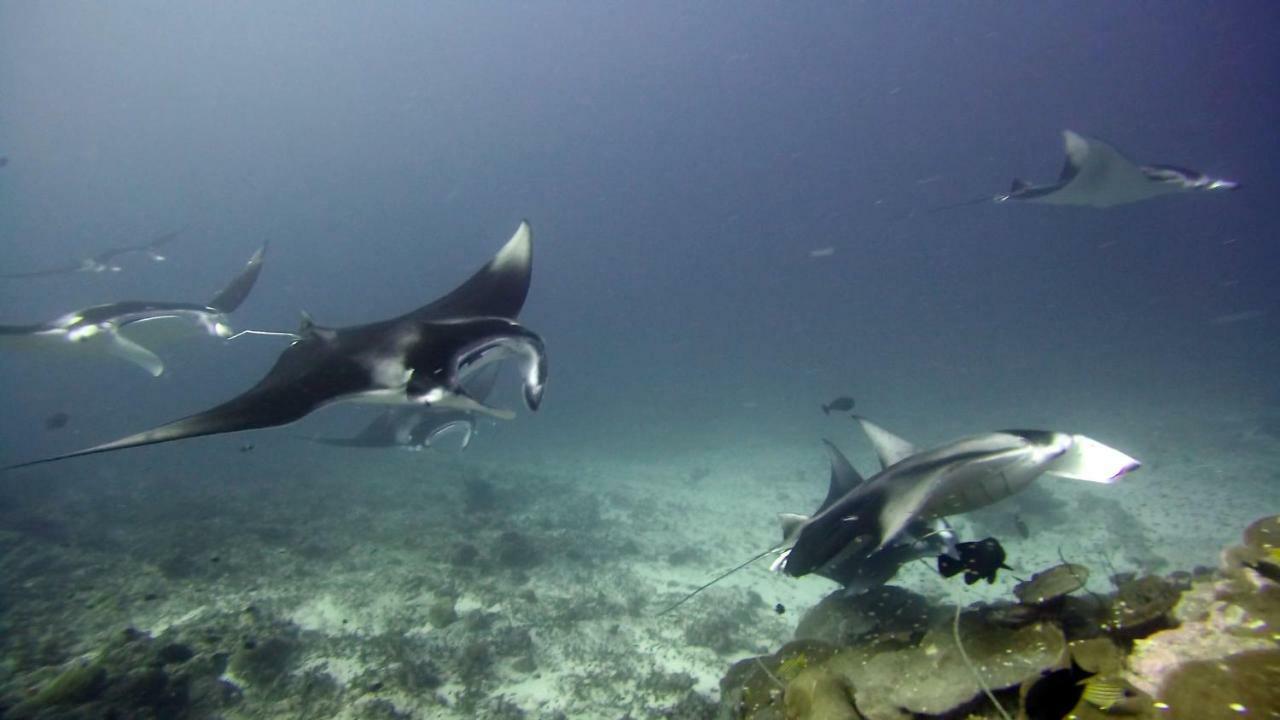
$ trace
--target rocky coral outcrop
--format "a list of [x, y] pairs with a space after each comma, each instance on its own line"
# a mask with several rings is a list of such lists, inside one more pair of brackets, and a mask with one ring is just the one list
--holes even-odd
[[1066, 676], [1064, 716], [1093, 720], [1116, 716], [1170, 720], [1224, 720], [1245, 717], [1280, 717], [1280, 585], [1269, 565], [1277, 559], [1280, 518], [1264, 518], [1248, 528], [1242, 545], [1225, 550], [1217, 573], [1115, 577], [1116, 590], [1107, 596], [1067, 597], [1084, 585], [1087, 569], [1064, 564], [1048, 570], [1017, 586], [1018, 603], [979, 604], [965, 611], [933, 605], [906, 589], [888, 587], [854, 598], [837, 591], [820, 603], [800, 621], [794, 641], [775, 654], [739, 661], [722, 682], [723, 716], [761, 720], [904, 720], [908, 718], [993, 718], [1027, 712], [1031, 689], [1046, 678]]
[[1251, 715], [1266, 717], [1280, 714], [1280, 584], [1255, 568], [1258, 552], [1266, 550], [1274, 517], [1255, 522], [1245, 534], [1245, 543], [1223, 551], [1218, 575], [1195, 582], [1171, 612], [1178, 625], [1136, 642], [1129, 660], [1128, 681], [1156, 698], [1167, 718], [1204, 720]]

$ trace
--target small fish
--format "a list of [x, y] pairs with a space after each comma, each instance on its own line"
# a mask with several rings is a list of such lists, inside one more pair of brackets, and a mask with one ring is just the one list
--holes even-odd
[[786, 610], [785, 606], [781, 603], [777, 603], [774, 607], [774, 612], [779, 615], [785, 614]]
[[846, 396], [840, 396], [828, 403], [821, 406], [824, 413], [829, 415], [831, 411], [844, 412], [850, 411], [855, 407], [855, 402], [853, 398]]
[[961, 543], [955, 545], [960, 558], [945, 554], [939, 555], [937, 559], [939, 573], [948, 579], [963, 571], [966, 584], [971, 585], [982, 579], [986, 579], [989, 584], [994, 583], [999, 569], [1013, 569], [1003, 563], [1006, 557], [1004, 549], [995, 538], [990, 537], [980, 541]]
[[1102, 678], [1096, 676], [1080, 681], [1083, 686], [1083, 699], [1087, 702], [1104, 711], [1110, 710], [1115, 705], [1127, 697], [1126, 688], [1121, 680], [1114, 678]]
[[1026, 524], [1019, 515], [1014, 515], [1013, 520], [1016, 530], [1017, 528], [1018, 533], [1022, 539], [1028, 539], [1030, 535], [1029, 530]]
[[812, 258], [823, 258], [832, 256], [835, 252], [835, 247], [825, 247], [811, 250], [808, 255]]
[[239, 452], [244, 453], [250, 452], [255, 449], [255, 445], [252, 443], [247, 443], [239, 446]]
[[4, 167], [8, 164], [9, 160], [7, 156], [0, 156], [0, 168]]
[[44, 426], [46, 430], [57, 430], [65, 427], [68, 423], [70, 419], [70, 415], [65, 412], [57, 412], [47, 417], [44, 421]]

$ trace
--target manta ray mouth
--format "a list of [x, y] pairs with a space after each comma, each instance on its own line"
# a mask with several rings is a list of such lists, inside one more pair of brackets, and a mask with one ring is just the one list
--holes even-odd
[[541, 404], [547, 377], [547, 362], [544, 345], [536, 334], [526, 331], [518, 334], [497, 335], [484, 338], [461, 349], [455, 356], [452, 383], [456, 388], [487, 365], [509, 359], [514, 359], [520, 362], [523, 384], [523, 396], [527, 407], [535, 412]]

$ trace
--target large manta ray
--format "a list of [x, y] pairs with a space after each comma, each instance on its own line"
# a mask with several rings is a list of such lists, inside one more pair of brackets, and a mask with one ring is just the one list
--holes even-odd
[[836, 498], [834, 485], [814, 516], [780, 515], [784, 539], [772, 568], [797, 577], [872, 556], [895, 542], [914, 525], [981, 508], [1023, 490], [1043, 474], [1109, 484], [1141, 466], [1135, 459], [1085, 436], [1052, 431], [1032, 430], [1001, 431], [968, 437], [924, 452], [863, 418], [858, 419], [879, 455], [884, 470]]
[[514, 356], [522, 360], [524, 401], [531, 410], [539, 408], [547, 376], [547, 365], [542, 338], [514, 322], [527, 297], [532, 269], [532, 242], [529, 224], [522, 223], [512, 238], [482, 269], [447, 295], [411, 312], [389, 320], [345, 328], [322, 328], [305, 319], [295, 342], [283, 352], [266, 376], [244, 393], [216, 407], [140, 433], [78, 451], [14, 465], [10, 469], [63, 459], [208, 435], [286, 425], [325, 405], [346, 401], [426, 406], [484, 413], [503, 418], [515, 416], [511, 411], [489, 408], [468, 395], [463, 386], [468, 377], [490, 363]]
[[0, 278], [13, 279], [43, 277], [64, 274], [85, 273], [118, 272], [124, 269], [113, 261], [118, 257], [134, 254], [144, 254], [154, 262], [163, 262], [167, 258], [160, 252], [161, 248], [176, 239], [183, 232], [179, 230], [160, 235], [146, 242], [109, 248], [90, 257], [74, 261], [54, 267], [41, 270], [0, 274]]
[[827, 495], [812, 516], [779, 513], [783, 541], [719, 575], [666, 607], [659, 614], [670, 612], [710, 586], [769, 554], [777, 556], [770, 568], [797, 578], [812, 573], [840, 582], [849, 592], [860, 592], [889, 580], [901, 565], [923, 555], [955, 552], [954, 536], [940, 519], [978, 509], [1021, 491], [1043, 473], [1106, 484], [1139, 467], [1139, 462], [1116, 450], [1084, 436], [1050, 431], [1003, 431], [970, 437], [924, 452], [859, 416], [855, 416], [875, 448], [883, 470], [865, 481], [830, 441], [831, 476]]
[[996, 202], [1015, 200], [1046, 204], [1104, 208], [1136, 202], [1164, 195], [1184, 192], [1232, 190], [1238, 188], [1238, 182], [1210, 177], [1200, 172], [1170, 165], [1136, 165], [1108, 143], [1064, 129], [1065, 163], [1058, 182], [1036, 186], [1020, 179], [1014, 179], [1010, 192], [995, 197]]
[[194, 329], [224, 339], [234, 336], [227, 316], [241, 305], [251, 292], [261, 271], [266, 249], [265, 245], [254, 254], [240, 273], [206, 305], [180, 302], [126, 301], [95, 306], [72, 312], [50, 321], [28, 325], [0, 325], [0, 348], [59, 348], [82, 352], [103, 352], [131, 362], [155, 376], [163, 374], [164, 365], [160, 358], [140, 342], [141, 338], [156, 339], [172, 335], [177, 331]]

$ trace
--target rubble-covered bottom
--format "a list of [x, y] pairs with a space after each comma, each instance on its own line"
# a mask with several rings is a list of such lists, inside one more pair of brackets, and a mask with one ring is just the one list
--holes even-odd
[[714, 589], [677, 615], [658, 616], [658, 609], [738, 551], [736, 546], [700, 553], [669, 528], [698, 511], [686, 500], [615, 484], [598, 490], [575, 478], [433, 459], [426, 480], [420, 458], [391, 452], [384, 472], [370, 471], [364, 457], [358, 482], [328, 468], [282, 466], [269, 483], [202, 479], [200, 483], [101, 477], [87, 490], [76, 484], [21, 490], [0, 513], [0, 718], [410, 718], [619, 718], [704, 718], [716, 715], [718, 678], [730, 661], [783, 641], [792, 624], [758, 594], [740, 586]]
[[1012, 717], [1071, 665], [1075, 717], [1277, 718], [1277, 561], [1272, 524], [1257, 523], [1214, 571], [1122, 574], [1077, 558], [1062, 567], [1020, 567], [1024, 580], [968, 587], [912, 565], [892, 585], [849, 598], [819, 578], [785, 578], [752, 566], [665, 615], [658, 612], [715, 574], [759, 552], [774, 537], [769, 508], [806, 506], [822, 482], [799, 476], [787, 458], [755, 472], [656, 469], [625, 481], [593, 482], [597, 469], [552, 473], [434, 458], [428, 466], [408, 453], [389, 453], [342, 470], [334, 455], [281, 459], [266, 481], [214, 476], [191, 481], [119, 472], [13, 489], [0, 516], [0, 718], [852, 718], [856, 720], [1002, 717], [993, 701]]

